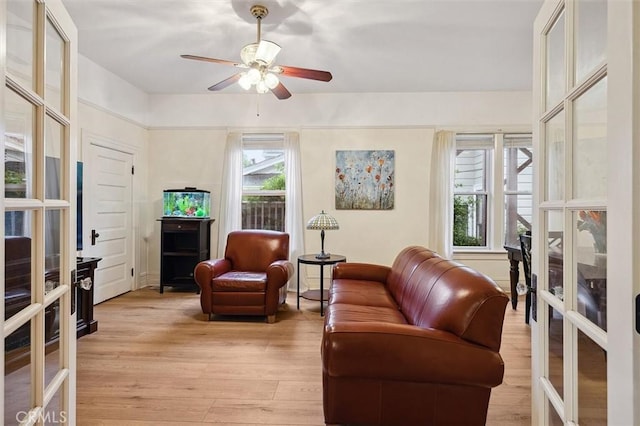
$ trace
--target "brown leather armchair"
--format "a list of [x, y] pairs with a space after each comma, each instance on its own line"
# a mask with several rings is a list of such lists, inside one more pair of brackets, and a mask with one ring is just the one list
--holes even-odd
[[286, 301], [286, 285], [293, 274], [294, 268], [289, 259], [289, 234], [281, 232], [262, 230], [240, 230], [228, 234], [224, 258], [202, 261], [195, 268], [195, 279], [201, 290], [201, 304], [203, 313], [208, 314], [210, 321], [214, 314], [229, 315], [252, 315], [267, 316], [267, 323], [273, 323], [278, 306]]

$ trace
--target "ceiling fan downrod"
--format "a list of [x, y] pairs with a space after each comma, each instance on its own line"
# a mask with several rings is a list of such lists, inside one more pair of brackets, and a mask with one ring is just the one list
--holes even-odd
[[257, 43], [259, 43], [261, 39], [261, 23], [262, 19], [268, 15], [268, 11], [267, 7], [260, 5], [253, 5], [250, 10], [252, 16], [256, 18], [257, 22]]

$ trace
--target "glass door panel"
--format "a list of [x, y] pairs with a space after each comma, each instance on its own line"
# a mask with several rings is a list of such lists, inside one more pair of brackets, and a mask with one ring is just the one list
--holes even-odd
[[565, 136], [565, 112], [561, 111], [547, 122], [545, 126], [545, 159], [547, 172], [546, 181], [546, 201], [562, 200], [564, 197], [564, 180]]
[[4, 157], [5, 165], [5, 198], [33, 198], [33, 166], [32, 162], [35, 108], [32, 104], [12, 90], [6, 90], [5, 99], [5, 112], [6, 120]]
[[547, 277], [548, 289], [551, 293], [561, 301], [564, 299], [564, 276], [563, 278], [564, 264], [563, 225], [563, 211], [547, 211], [547, 240], [548, 244], [547, 251], [547, 257], [548, 273]]
[[44, 375], [45, 381], [45, 386], [48, 386], [62, 367], [58, 341], [60, 334], [60, 323], [59, 319], [60, 309], [60, 305], [59, 300], [57, 300], [47, 308], [48, 315], [45, 313], [45, 340], [48, 342], [45, 349], [45, 371]]
[[563, 314], [549, 306], [549, 319], [548, 348], [547, 361], [548, 359], [548, 377], [549, 381], [560, 398], [563, 398], [564, 390], [564, 345]]
[[4, 425], [18, 425], [25, 417], [30, 408], [30, 396], [33, 383], [32, 372], [30, 343], [31, 339], [31, 333], [30, 320], [22, 326], [5, 338], [5, 367], [4, 386], [5, 390], [4, 399]]
[[33, 298], [32, 294], [34, 285], [33, 281], [34, 261], [33, 263], [34, 249], [30, 234], [32, 226], [33, 213], [29, 211], [6, 211], [5, 216], [5, 243], [5, 319], [8, 319], [30, 305]]
[[576, 250], [574, 256], [576, 260], [576, 277], [577, 297], [576, 306], [577, 311], [604, 330], [607, 331], [607, 258], [606, 249], [607, 227], [607, 212], [600, 210], [582, 210], [575, 213], [576, 234]]
[[576, 12], [575, 73], [575, 81], [580, 82], [605, 60], [607, 37], [607, 4], [606, 0], [590, 0], [576, 3]]
[[59, 112], [64, 112], [64, 98], [62, 89], [65, 81], [64, 66], [64, 52], [65, 44], [63, 39], [49, 19], [47, 19], [46, 30], [46, 62], [45, 85], [46, 89], [45, 98], [47, 101], [47, 105], [57, 108]]
[[61, 218], [62, 212], [59, 210], [46, 210], [45, 217], [45, 293], [49, 292], [60, 285], [60, 279], [59, 272], [61, 269], [61, 243], [62, 239], [61, 230]]
[[549, 109], [563, 99], [565, 88], [565, 80], [563, 71], [565, 66], [565, 13], [562, 11], [551, 27], [546, 38], [546, 62], [547, 66], [546, 73], [546, 108]]
[[35, 88], [34, 69], [34, 35], [35, 1], [8, 0], [7, 2], [7, 30], [6, 34], [7, 66], [8, 73], [22, 85], [32, 90]]
[[577, 336], [578, 366], [578, 421], [580, 426], [599, 426], [607, 424], [607, 364], [606, 360], [607, 356], [606, 351], [596, 344], [578, 329]]
[[45, 125], [45, 197], [48, 199], [62, 199], [61, 189], [62, 183], [62, 167], [64, 166], [61, 161], [63, 152], [64, 128], [61, 124], [51, 117], [47, 115]]
[[574, 101], [574, 107], [573, 111], [574, 117], [573, 130], [574, 134], [573, 167], [574, 198], [583, 199], [605, 198], [607, 186], [607, 119], [607, 80], [605, 76]]

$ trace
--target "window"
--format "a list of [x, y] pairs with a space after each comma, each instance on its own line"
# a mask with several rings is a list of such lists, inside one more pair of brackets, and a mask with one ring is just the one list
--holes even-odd
[[285, 156], [281, 135], [243, 135], [242, 212], [242, 229], [260, 229], [284, 231], [285, 225]]
[[533, 201], [532, 195], [533, 175], [533, 154], [531, 136], [527, 135], [504, 135], [504, 142], [504, 213], [505, 244], [519, 246], [519, 235], [531, 230], [531, 225]]
[[505, 244], [519, 244], [519, 234], [531, 229], [532, 199], [532, 147], [530, 134], [490, 134], [456, 134], [456, 150], [454, 180], [454, 199], [453, 242], [454, 248], [472, 248], [499, 249]]

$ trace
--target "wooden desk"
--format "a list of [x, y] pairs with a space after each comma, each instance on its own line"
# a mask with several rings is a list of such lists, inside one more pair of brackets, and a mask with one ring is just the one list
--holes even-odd
[[514, 310], [517, 308], [518, 298], [517, 290], [517, 286], [519, 278], [519, 264], [522, 260], [521, 248], [518, 246], [505, 245], [504, 247], [507, 252], [507, 254], [510, 264], [510, 283], [511, 303]]

